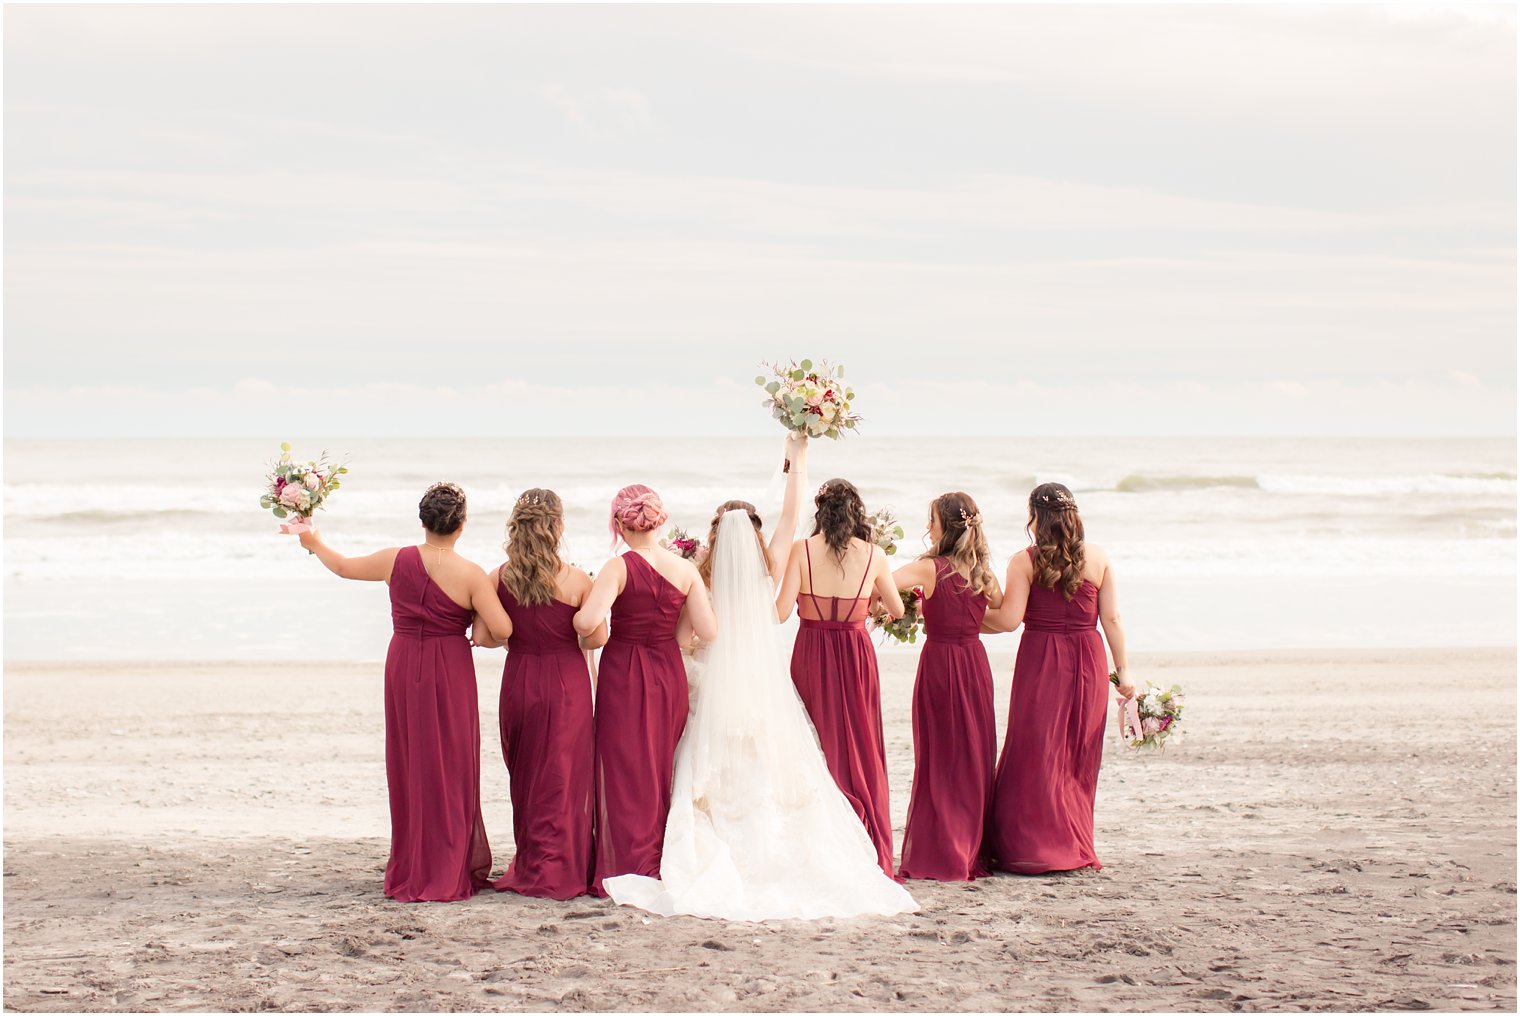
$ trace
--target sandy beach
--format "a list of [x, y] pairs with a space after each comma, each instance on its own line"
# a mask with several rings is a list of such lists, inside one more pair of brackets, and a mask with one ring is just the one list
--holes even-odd
[[[380, 893], [387, 835], [379, 664], [327, 666], [314, 678], [271, 664], [8, 664], [5, 675], [4, 1003], [8, 1010], [215, 1009], [1052, 1010], [1515, 1009], [1515, 654], [1513, 649], [1172, 654], [1134, 657], [1137, 673], [1158, 683], [1181, 682], [1189, 692], [1188, 741], [1162, 754], [1132, 755], [1109, 740], [1098, 799], [1097, 842], [1105, 870], [1066, 876], [992, 878], [971, 885], [908, 884], [924, 911], [902, 918], [754, 925], [652, 917], [602, 901], [545, 902], [486, 892], [463, 904], [394, 904]], [[497, 668], [480, 667], [484, 808], [499, 871], [511, 856], [510, 808], [496, 729]], [[900, 839], [911, 777], [909, 710], [913, 657], [888, 655], [883, 680], [896, 831]], [[1005, 708], [1010, 658], [997, 654], [998, 700]]]

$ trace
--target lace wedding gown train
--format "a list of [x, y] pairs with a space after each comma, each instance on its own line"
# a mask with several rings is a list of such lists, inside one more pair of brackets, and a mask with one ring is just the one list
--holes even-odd
[[676, 752], [672, 796], [659, 879], [631, 874], [604, 878], [604, 889], [615, 901], [657, 913], [752, 921], [899, 914], [920, 909], [905, 889], [883, 873], [868, 834], [826, 767], [816, 736], [792, 682], [775, 615], [772, 587], [746, 513], [732, 510], [721, 519], [714, 554], [712, 592], [719, 633], [691, 665], [692, 714]]

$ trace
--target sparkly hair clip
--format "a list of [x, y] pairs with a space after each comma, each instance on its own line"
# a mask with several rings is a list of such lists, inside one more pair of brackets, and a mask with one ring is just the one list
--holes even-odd
[[536, 494], [530, 495], [525, 493], [517, 499], [517, 505], [538, 505], [542, 503], [541, 497]]
[[982, 522], [982, 518], [979, 512], [968, 514], [963, 507], [960, 511], [960, 517], [965, 527], [975, 527], [980, 526]]
[[1040, 495], [1039, 502], [1043, 507], [1061, 509], [1076, 509], [1076, 502], [1069, 497], [1061, 494], [1047, 494]]
[[817, 496], [820, 497], [825, 495], [830, 490], [829, 484], [826, 482], [818, 487]]
[[442, 490], [447, 490], [461, 497], [464, 497], [464, 492], [457, 484], [447, 481], [440, 480], [432, 484], [425, 493], [430, 494]]

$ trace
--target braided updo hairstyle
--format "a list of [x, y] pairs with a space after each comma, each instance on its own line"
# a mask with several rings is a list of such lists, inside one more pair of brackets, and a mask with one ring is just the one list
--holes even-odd
[[998, 585], [990, 566], [990, 550], [984, 533], [981, 514], [971, 496], [959, 490], [940, 495], [931, 502], [931, 510], [939, 521], [942, 531], [941, 540], [924, 557], [945, 557], [955, 571], [968, 573], [970, 586], [989, 599], [997, 593]]
[[1085, 561], [1083, 524], [1071, 491], [1062, 483], [1045, 483], [1034, 488], [1029, 499], [1030, 520], [1026, 528], [1031, 534], [1035, 546], [1034, 561], [1035, 581], [1042, 587], [1053, 590], [1059, 589], [1066, 600], [1071, 600], [1081, 586]]
[[823, 483], [815, 497], [815, 524], [812, 536], [822, 534], [828, 547], [842, 566], [843, 556], [853, 538], [858, 538], [870, 543], [873, 539], [873, 532], [866, 518], [866, 511], [858, 490], [850, 481], [836, 478]]
[[669, 517], [658, 494], [645, 484], [631, 484], [619, 490], [611, 501], [609, 526], [614, 548], [621, 537], [622, 531], [641, 532], [653, 530], [664, 524]]
[[517, 500], [507, 523], [507, 539], [503, 546], [508, 558], [500, 578], [516, 600], [523, 605], [545, 604], [554, 600], [562, 564], [557, 548], [563, 531], [563, 504], [558, 495], [550, 489], [533, 488], [523, 492]]
[[457, 532], [466, 519], [466, 498], [462, 489], [456, 484], [440, 481], [429, 487], [419, 502], [419, 519], [428, 532], [441, 536], [447, 536]]
[[766, 571], [770, 572], [774, 564], [762, 534], [762, 521], [755, 506], [749, 502], [735, 499], [727, 501], [717, 507], [712, 520], [707, 541], [708, 552], [697, 567], [704, 583], [710, 587], [719, 527], [723, 517], [729, 510], [741, 510], [746, 512], [754, 530], [756, 541], [765, 564]]

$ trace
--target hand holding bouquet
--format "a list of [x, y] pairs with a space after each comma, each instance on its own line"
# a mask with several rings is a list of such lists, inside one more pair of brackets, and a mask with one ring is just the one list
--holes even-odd
[[659, 542], [660, 546], [685, 559], [700, 565], [707, 555], [707, 549], [700, 539], [692, 536], [685, 530], [677, 526], [672, 526], [664, 537]]
[[324, 451], [317, 460], [300, 463], [293, 462], [290, 457], [291, 447], [289, 443], [282, 443], [280, 457], [268, 473], [266, 490], [260, 499], [260, 507], [271, 511], [277, 519], [295, 519], [282, 523], [279, 530], [283, 535], [312, 531], [311, 516], [340, 485], [340, 476], [349, 472], [345, 466], [331, 462]]
[[877, 614], [872, 619], [872, 625], [885, 634], [901, 643], [915, 644], [923, 623], [921, 608], [923, 600], [923, 586], [915, 586], [910, 589], [900, 589], [899, 592], [905, 608], [904, 616], [896, 620], [888, 618], [885, 614]]
[[[1120, 735], [1132, 748], [1150, 747], [1159, 749], [1164, 747], [1167, 740], [1174, 737], [1180, 740], [1182, 732], [1180, 728], [1184, 698], [1180, 685], [1173, 685], [1168, 689], [1160, 689], [1147, 682], [1145, 687], [1133, 698], [1122, 702], [1117, 719]], [[1110, 681], [1117, 687], [1119, 683], [1118, 673], [1110, 673]]]
[[861, 417], [850, 411], [855, 392], [843, 383], [844, 370], [842, 365], [831, 366], [828, 361], [820, 361], [816, 369], [812, 360], [805, 359], [797, 363], [764, 365], [770, 369], [773, 377], [757, 376], [754, 382], [763, 387], [768, 396], [762, 403], [785, 428], [806, 436], [839, 439], [847, 431], [856, 429]]

